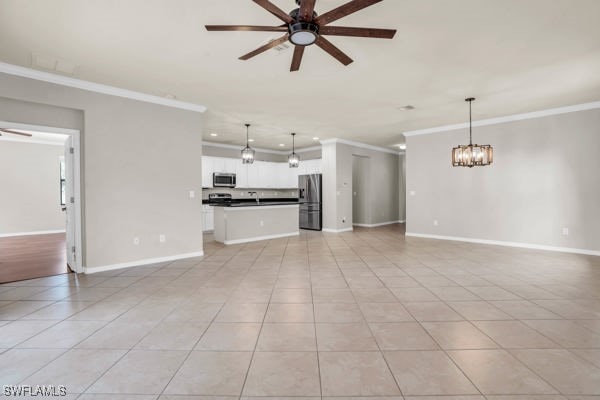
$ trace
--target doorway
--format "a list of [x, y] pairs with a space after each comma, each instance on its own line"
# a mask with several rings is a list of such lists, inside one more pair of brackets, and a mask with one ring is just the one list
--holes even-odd
[[0, 161], [3, 165], [2, 189], [4, 193], [0, 210], [0, 283], [50, 276], [71, 271], [82, 272], [80, 164], [80, 132], [76, 130], [0, 121], [0, 150], [4, 155]]
[[370, 198], [371, 192], [369, 186], [370, 164], [370, 157], [356, 155], [352, 155], [352, 217], [353, 215], [352, 223], [357, 226], [368, 225], [371, 220], [371, 215]]

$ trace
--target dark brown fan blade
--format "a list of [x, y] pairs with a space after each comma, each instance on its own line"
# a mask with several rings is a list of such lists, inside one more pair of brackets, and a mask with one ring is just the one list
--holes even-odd
[[368, 28], [350, 27], [329, 26], [325, 26], [319, 29], [319, 34], [327, 35], [360, 37], [375, 38], [392, 39], [396, 32], [396, 30], [388, 29]]
[[296, 45], [295, 48], [291, 65], [290, 70], [291, 72], [299, 70], [301, 62], [305, 48], [305, 46], [300, 46]]
[[293, 19], [289, 15], [269, 1], [270, 0], [253, 0], [254, 2], [262, 7], [283, 21], [289, 24], [293, 22]]
[[15, 131], [8, 129], [0, 128], [0, 131], [7, 133], [24, 136], [29, 137], [33, 136], [32, 135], [32, 134]]
[[255, 50], [240, 57], [238, 58], [241, 60], [247, 60], [261, 53], [279, 45], [280, 44], [288, 40], [288, 34], [285, 35], [266, 44], [260, 47]]
[[322, 48], [325, 51], [335, 58], [339, 61], [346, 66], [354, 61], [344, 53], [330, 42], [322, 36], [319, 36], [316, 41], [315, 44]]
[[205, 28], [209, 31], [286, 31], [289, 29], [285, 26], [264, 26], [242, 25], [206, 25]]
[[349, 2], [340, 6], [321, 15], [316, 18], [315, 22], [321, 26], [321, 27], [327, 24], [344, 17], [355, 12], [379, 2], [383, 0], [353, 0]]
[[301, 21], [309, 22], [312, 21], [313, 17], [313, 13], [315, 5], [315, 0], [301, 0], [301, 4], [298, 16]]

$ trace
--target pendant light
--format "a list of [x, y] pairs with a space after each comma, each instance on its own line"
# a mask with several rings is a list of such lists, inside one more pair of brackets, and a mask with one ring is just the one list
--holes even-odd
[[482, 145], [472, 144], [472, 120], [471, 105], [475, 98], [469, 98], [465, 99], [469, 104], [469, 145], [460, 145], [452, 149], [452, 164], [454, 167], [459, 166], [472, 168], [474, 166], [483, 166], [490, 165], [493, 161], [493, 148], [489, 145]]
[[248, 132], [250, 125], [251, 124], [245, 124], [246, 128], [246, 147], [241, 151], [242, 157], [242, 163], [245, 164], [252, 164], [254, 161], [255, 154], [255, 150], [249, 147], [249, 136]]
[[299, 156], [295, 153], [295, 133], [291, 133], [293, 142], [293, 147], [292, 152], [289, 156], [288, 159], [289, 167], [292, 168], [298, 168], [300, 160]]

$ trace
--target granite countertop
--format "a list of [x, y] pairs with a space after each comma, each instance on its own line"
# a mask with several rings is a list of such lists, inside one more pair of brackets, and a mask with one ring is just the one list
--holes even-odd
[[299, 204], [298, 199], [296, 198], [263, 198], [257, 203], [255, 199], [234, 199], [229, 203], [212, 203], [208, 200], [203, 200], [203, 204], [214, 206], [225, 207], [246, 207], [267, 206], [284, 205], [288, 205]]

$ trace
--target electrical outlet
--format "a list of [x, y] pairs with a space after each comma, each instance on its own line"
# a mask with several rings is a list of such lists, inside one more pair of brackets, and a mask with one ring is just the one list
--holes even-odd
[[194, 199], [195, 197], [195, 192], [194, 190], [190, 190], [189, 193], [189, 197], [190, 199]]
[[563, 227], [562, 230], [562, 234], [566, 236], [570, 235], [569, 234], [569, 228], [567, 227]]
[[264, 227], [264, 221], [261, 220], [260, 222], [260, 226], [263, 227]]
[[166, 236], [164, 234], [160, 234], [159, 237], [159, 242], [162, 243], [166, 242]]
[[140, 244], [140, 240], [139, 237], [134, 237], [133, 239], [133, 243], [134, 245], [138, 245]]
[[410, 193], [409, 191], [410, 196], [415, 196], [416, 194], [416, 192], [411, 190]]
[[433, 220], [433, 224], [434, 226], [438, 226], [438, 220], [436, 219], [437, 220]]

